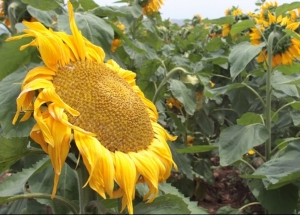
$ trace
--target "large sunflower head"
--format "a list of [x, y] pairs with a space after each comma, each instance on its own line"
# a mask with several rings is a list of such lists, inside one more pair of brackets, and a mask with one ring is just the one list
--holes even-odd
[[[292, 63], [296, 59], [300, 59], [300, 41], [292, 36], [287, 35], [284, 31], [287, 27], [285, 18], [284, 20], [281, 15], [277, 18], [269, 11], [268, 25], [266, 27], [262, 27], [260, 30], [256, 28], [252, 28], [250, 34], [250, 40], [252, 44], [257, 45], [264, 41], [264, 38], [268, 38], [271, 32], [276, 31], [277, 34], [273, 42], [272, 65], [272, 67], [277, 66], [283, 64], [287, 65]], [[258, 57], [258, 62], [265, 62], [267, 58], [268, 54], [265, 48]]]
[[[24, 30], [25, 34], [13, 37], [7, 40], [16, 40], [26, 37], [33, 37], [32, 42], [19, 48], [23, 50], [29, 46], [37, 46], [44, 64], [29, 71], [23, 82], [20, 94], [17, 99], [17, 111], [12, 123], [17, 121], [21, 113], [25, 112], [20, 121], [28, 120], [33, 110], [33, 116], [37, 122], [30, 134], [31, 138], [36, 141], [51, 158], [55, 174], [52, 198], [55, 194], [60, 173], [70, 149], [70, 142], [74, 141], [89, 173], [87, 184], [105, 199], [107, 195], [113, 198], [122, 197], [122, 211], [127, 205], [129, 213], [133, 213], [132, 199], [135, 195], [135, 184], [140, 182], [149, 184], [149, 193], [144, 197], [151, 203], [158, 193], [158, 183], [164, 181], [169, 177], [172, 167], [176, 167], [166, 140], [176, 140], [157, 123], [158, 115], [155, 105], [146, 98], [135, 82], [135, 73], [121, 68], [118, 64], [111, 60], [104, 64], [105, 53], [103, 49], [90, 43], [77, 28], [74, 18], [72, 4], [68, 2], [69, 19], [72, 35], [47, 29], [40, 22], [22, 22], [28, 29]], [[114, 189], [114, 183], [118, 183], [118, 190]]]

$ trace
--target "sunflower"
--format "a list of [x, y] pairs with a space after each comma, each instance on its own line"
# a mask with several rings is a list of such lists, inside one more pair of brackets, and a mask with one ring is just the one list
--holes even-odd
[[269, 13], [274, 14], [277, 7], [278, 7], [278, 3], [275, 1], [273, 2], [266, 2], [263, 4], [262, 4], [260, 8], [261, 8], [260, 12], [255, 20], [257, 24], [261, 24], [265, 26], [268, 26], [269, 20]]
[[[243, 14], [243, 12], [238, 7], [234, 7], [234, 5], [231, 9], [227, 9], [225, 12], [225, 15], [228, 16], [233, 16], [237, 22], [238, 19], [239, 21], [239, 16]], [[225, 37], [229, 35], [231, 30], [232, 25], [230, 24], [223, 24], [222, 27], [223, 27], [222, 31], [222, 35]]]
[[[158, 12], [161, 7], [164, 3], [164, 1], [162, 0], [148, 0], [146, 3], [142, 4], [142, 10], [144, 15], [150, 15], [155, 12]], [[142, 0], [143, 2], [146, 0]]]
[[[260, 30], [256, 28], [251, 28], [250, 40], [253, 45], [257, 45], [264, 41], [264, 38], [268, 38], [271, 32], [275, 31], [276, 29], [277, 35], [273, 42], [272, 67], [274, 67], [283, 64], [287, 65], [291, 64], [296, 59], [300, 59], [300, 41], [294, 37], [286, 35], [284, 29], [288, 26], [286, 25], [287, 21], [280, 16], [276, 18], [270, 11], [268, 14], [269, 17], [267, 27], [261, 27]], [[259, 55], [257, 59], [258, 62], [264, 62], [267, 58], [268, 54], [266, 50], [267, 49], [263, 49]]]
[[[170, 135], [157, 123], [158, 115], [156, 108], [152, 102], [145, 98], [143, 93], [135, 83], [135, 73], [123, 69], [111, 59], [104, 64], [105, 54], [102, 48], [94, 45], [86, 39], [78, 29], [75, 23], [72, 4], [68, 2], [69, 19], [72, 36], [62, 32], [55, 32], [51, 29], [47, 29], [40, 22], [22, 22], [28, 29], [24, 30], [25, 34], [9, 38], [8, 41], [20, 39], [24, 37], [34, 37], [31, 43], [21, 46], [20, 51], [30, 46], [37, 46], [44, 64], [29, 71], [23, 81], [20, 94], [17, 99], [17, 111], [12, 123], [17, 121], [21, 112], [26, 112], [21, 121], [27, 120], [31, 115], [31, 111], [37, 123], [32, 129], [30, 134], [31, 138], [39, 144], [46, 153], [50, 156], [55, 173], [52, 198], [56, 193], [59, 176], [70, 149], [70, 142], [74, 140], [84, 164], [90, 174], [86, 183], [102, 197], [118, 198], [122, 197], [122, 212], [127, 205], [129, 214], [133, 214], [133, 206], [132, 201], [135, 195], [135, 183], [147, 183], [149, 187], [149, 193], [143, 197], [149, 202], [153, 201], [158, 193], [158, 183], [164, 181], [169, 177], [172, 167], [178, 168], [172, 159], [170, 150], [166, 141], [177, 139]], [[114, 183], [118, 183], [118, 189], [114, 189]]]

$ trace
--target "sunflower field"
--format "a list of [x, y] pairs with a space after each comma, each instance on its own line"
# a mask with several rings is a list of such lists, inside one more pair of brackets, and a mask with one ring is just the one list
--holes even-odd
[[119, 0], [120, 6], [101, 6], [90, 0], [0, 0], [0, 214], [300, 214], [300, 12], [300, 2], [279, 5], [276, 1], [256, 1], [257, 10], [250, 12], [238, 7], [225, 8], [219, 19], [203, 19], [200, 14], [193, 14], [181, 24], [162, 19], [159, 10], [164, 5], [164, 0]]

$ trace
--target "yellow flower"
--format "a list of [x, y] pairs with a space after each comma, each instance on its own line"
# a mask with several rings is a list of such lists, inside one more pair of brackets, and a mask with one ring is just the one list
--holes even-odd
[[[33, 109], [33, 115], [37, 123], [32, 129], [30, 135], [43, 149], [50, 156], [55, 174], [52, 198], [56, 193], [59, 176], [70, 149], [70, 143], [73, 139], [89, 173], [89, 178], [86, 183], [102, 197], [122, 198], [122, 212], [127, 205], [129, 214], [133, 214], [133, 206], [132, 201], [135, 195], [135, 183], [147, 183], [149, 187], [149, 193], [143, 198], [149, 202], [153, 201], [158, 193], [158, 183], [167, 179], [173, 166], [177, 168], [172, 158], [171, 152], [166, 141], [177, 139], [168, 134], [157, 122], [158, 116], [156, 108], [152, 102], [145, 98], [143, 93], [135, 83], [135, 73], [123, 69], [111, 59], [104, 64], [105, 54], [102, 48], [94, 45], [86, 39], [78, 29], [74, 19], [72, 4], [68, 2], [69, 19], [72, 36], [62, 32], [55, 32], [51, 29], [47, 29], [40, 22], [22, 22], [28, 29], [24, 30], [25, 34], [9, 38], [8, 41], [20, 39], [24, 37], [34, 37], [29, 44], [21, 46], [20, 51], [32, 45], [38, 47], [42, 59], [45, 65], [30, 70], [23, 81], [21, 92], [17, 99], [17, 111], [12, 123], [17, 121], [22, 110], [26, 113], [21, 119], [21, 121], [27, 120], [31, 115], [28, 110]], [[118, 189], [114, 190], [115, 181], [118, 185]]]
[[118, 39], [113, 39], [111, 49], [112, 52], [116, 52], [115, 51], [121, 44], [122, 40]]
[[[238, 16], [242, 15], [244, 13], [238, 8], [233, 6], [231, 9], [227, 9], [225, 12], [226, 17], [231, 15], [235, 17]], [[223, 25], [222, 36], [224, 36], [225, 37], [229, 35], [231, 30], [232, 25], [230, 24], [223, 24], [222, 27]]]
[[144, 15], [150, 15], [155, 12], [158, 12], [161, 7], [164, 3], [164, 1], [162, 0], [148, 0], [148, 2], [142, 6], [142, 10]]
[[167, 107], [168, 106], [171, 110], [171, 108], [176, 107], [177, 109], [181, 109], [183, 106], [183, 104], [175, 98], [173, 97], [169, 98], [166, 100]]
[[249, 150], [247, 154], [248, 155], [252, 156], [253, 154], [254, 156], [255, 152], [254, 150]]
[[[300, 41], [292, 36], [286, 36], [283, 30], [286, 28], [294, 29], [296, 27], [296, 29], [299, 25], [292, 26], [292, 24], [286, 25], [286, 21], [280, 16], [276, 18], [270, 11], [267, 16], [269, 16], [267, 26], [260, 29], [255, 28], [251, 28], [251, 33], [249, 34], [251, 43], [256, 46], [265, 40], [262, 38], [268, 38], [270, 33], [275, 30], [279, 32], [278, 36], [279, 38], [274, 39], [272, 58], [272, 67], [279, 66], [277, 65], [283, 64], [287, 65], [292, 63], [295, 59], [300, 59]], [[264, 48], [259, 55], [257, 59], [258, 62], [265, 62], [268, 57], [268, 52]]]

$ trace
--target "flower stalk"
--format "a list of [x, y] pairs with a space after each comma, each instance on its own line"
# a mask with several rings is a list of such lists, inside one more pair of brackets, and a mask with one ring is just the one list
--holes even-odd
[[274, 31], [270, 33], [268, 40], [267, 51], [268, 55], [267, 64], [266, 85], [266, 107], [265, 111], [266, 115], [266, 122], [265, 124], [270, 134], [270, 137], [266, 140], [265, 145], [265, 155], [266, 161], [269, 161], [270, 160], [271, 152], [271, 123], [272, 119], [271, 112], [271, 100], [272, 94], [271, 81], [272, 67], [273, 43], [275, 36], [276, 38], [276, 34]]

